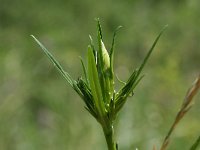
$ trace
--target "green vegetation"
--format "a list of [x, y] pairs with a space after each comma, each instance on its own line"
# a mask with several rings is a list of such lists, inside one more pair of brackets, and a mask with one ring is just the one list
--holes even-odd
[[[95, 32], [94, 22], [93, 18], [100, 17], [106, 34], [104, 40], [107, 50], [111, 49], [112, 34], [117, 25], [123, 26], [116, 40], [116, 48], [114, 69], [117, 76], [121, 81], [126, 81], [134, 68], [140, 64], [158, 32], [165, 24], [169, 24], [167, 31], [157, 45], [156, 49], [144, 70], [145, 76], [135, 90], [134, 96], [129, 98], [114, 123], [115, 129], [115, 136], [121, 150], [140, 149], [151, 149], [154, 144], [156, 148], [162, 145], [163, 137], [167, 132], [182, 101], [184, 94], [191, 83], [199, 73], [199, 65], [200, 47], [199, 43], [200, 35], [199, 28], [200, 0], [185, 1], [160, 0], [108, 1], [94, 1], [90, 0], [80, 1], [72, 0], [62, 1], [25, 1], [7, 0], [1, 1], [0, 10], [0, 82], [0, 149], [21, 150], [53, 150], [57, 149], [62, 150], [70, 149], [80, 150], [84, 149], [91, 150], [99, 150], [106, 149], [106, 143], [103, 138], [101, 129], [83, 108], [84, 104], [71, 88], [63, 84], [63, 79], [59, 77], [57, 72], [44, 56], [29, 36], [33, 34], [41, 40], [46, 47], [50, 48], [62, 65], [76, 80], [82, 72], [77, 56], [84, 56], [88, 40], [87, 35]], [[188, 150], [192, 145], [199, 136], [200, 112], [199, 94], [195, 96], [196, 103], [188, 114], [183, 118], [171, 137], [168, 149], [175, 149]], [[117, 92], [123, 84], [116, 81], [115, 86]]]
[[[133, 91], [135, 91], [135, 88], [143, 77], [140, 74], [151, 54], [156, 44], [163, 32], [165, 28], [162, 31], [158, 36], [152, 46], [147, 55], [138, 69], [135, 69], [127, 81], [128, 82], [124, 82], [124, 86], [117, 92], [115, 91], [114, 86], [115, 85], [114, 76], [116, 76], [113, 69], [114, 49], [116, 32], [114, 33], [113, 38], [112, 46], [110, 52], [107, 51], [103, 42], [102, 29], [99, 20], [97, 20], [97, 25], [98, 29], [97, 32], [98, 46], [98, 50], [96, 50], [93, 41], [92, 37], [90, 36], [91, 43], [88, 47], [88, 62], [87, 71], [82, 59], [81, 60], [82, 65], [85, 78], [80, 77], [77, 81], [72, 78], [61, 66], [50, 52], [32, 35], [35, 41], [39, 44], [42, 49], [65, 79], [83, 100], [85, 104], [85, 109], [101, 124], [107, 144], [108, 150], [118, 150], [118, 145], [114, 138], [114, 128], [113, 124], [115, 120], [118, 113], [126, 102], [128, 97], [133, 94]], [[190, 109], [192, 106], [193, 98], [196, 94], [200, 86], [200, 76], [199, 76], [192, 87], [188, 91], [185, 98], [180, 110], [177, 114], [176, 118], [163, 142], [160, 150], [166, 150], [169, 143], [170, 137], [175, 128], [180, 121]], [[196, 150], [199, 144], [199, 139], [191, 146], [191, 150]]]
[[144, 76], [140, 76], [141, 72], [152, 52], [156, 44], [165, 28], [163, 30], [156, 39], [148, 53], [143, 62], [139, 68], [133, 71], [133, 72], [123, 87], [117, 92], [115, 91], [114, 86], [115, 85], [114, 76], [116, 76], [113, 69], [114, 49], [116, 32], [114, 33], [113, 38], [112, 46], [109, 54], [104, 45], [101, 26], [99, 20], [97, 20], [98, 32], [97, 36], [98, 40], [98, 51], [93, 44], [92, 36], [90, 37], [91, 43], [88, 47], [88, 61], [87, 72], [86, 70], [83, 61], [81, 61], [83, 68], [85, 79], [81, 77], [77, 81], [71, 78], [71, 76], [66, 72], [63, 69], [51, 53], [33, 36], [32, 36], [56, 67], [66, 80], [83, 100], [86, 106], [85, 107], [96, 120], [101, 124], [107, 142], [108, 150], [117, 150], [117, 144], [114, 140], [114, 130], [113, 123], [116, 118], [117, 114], [124, 105], [128, 98], [133, 92], [135, 88], [143, 77]]
[[[56, 67], [61, 74], [71, 86], [84, 101], [86, 110], [101, 124], [107, 144], [108, 150], [118, 150], [118, 145], [114, 138], [114, 128], [113, 124], [115, 120], [118, 113], [126, 102], [128, 97], [134, 93], [135, 88], [143, 77], [140, 75], [156, 44], [163, 32], [166, 27], [163, 29], [156, 39], [144, 60], [139, 68], [134, 70], [127, 82], [124, 82], [124, 85], [117, 93], [114, 88], [115, 83], [114, 78], [115, 74], [113, 69], [114, 49], [116, 32], [114, 33], [113, 38], [112, 46], [110, 52], [107, 51], [103, 42], [102, 29], [99, 20], [97, 20], [98, 32], [97, 31], [98, 46], [98, 50], [95, 49], [95, 45], [93, 45], [93, 40], [91, 36], [90, 37], [91, 43], [88, 47], [88, 62], [87, 71], [82, 59], [81, 58], [81, 62], [85, 78], [84, 80], [81, 76], [77, 81], [73, 79], [67, 72], [65, 72], [61, 66], [50, 52], [32, 35], [34, 39], [40, 46], [44, 52], [49, 58]], [[192, 106], [193, 98], [196, 94], [200, 86], [200, 75], [193, 85], [188, 91], [185, 98], [180, 110], [177, 114], [176, 118], [163, 142], [160, 150], [165, 150], [169, 144], [170, 137], [175, 128], [180, 121], [190, 109]], [[199, 139], [191, 146], [191, 150], [196, 150], [199, 144]]]

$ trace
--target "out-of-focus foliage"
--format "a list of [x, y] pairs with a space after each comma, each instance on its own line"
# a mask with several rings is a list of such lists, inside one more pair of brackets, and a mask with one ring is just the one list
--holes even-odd
[[[13, 150], [80, 150], [106, 149], [106, 144], [99, 126], [95, 121], [83, 108], [84, 104], [71, 88], [64, 81], [31, 38], [31, 34], [36, 35], [57, 58], [71, 75], [75, 78], [79, 77], [81, 66], [78, 56], [85, 56], [90, 33], [95, 37], [96, 30], [94, 18], [100, 17], [104, 31], [104, 41], [108, 48], [111, 42], [114, 29], [119, 25], [123, 26], [116, 39], [115, 70], [121, 80], [126, 80], [134, 68], [138, 67], [157, 34], [166, 23], [170, 25], [159, 42], [150, 60], [144, 69], [145, 77], [135, 92], [135, 97], [130, 99], [119, 116], [119, 120], [115, 123], [117, 139], [122, 150], [138, 149], [151, 149], [154, 144], [159, 146], [181, 104], [189, 85], [199, 73], [200, 63], [200, 0], [179, 0], [175, 1], [171, 0], [129, 0], [123, 1], [106, 0], [98, 1], [86, 0], [82, 1], [74, 0], [59, 1], [19, 0], [0, 0], [0, 115], [0, 149]], [[200, 113], [200, 98], [199, 93], [196, 98], [196, 102], [191, 111], [181, 122], [172, 138], [170, 149], [189, 149], [199, 135]]]

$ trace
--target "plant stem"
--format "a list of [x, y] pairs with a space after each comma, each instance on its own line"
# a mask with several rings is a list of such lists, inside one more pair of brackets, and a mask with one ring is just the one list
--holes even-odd
[[104, 133], [104, 135], [106, 139], [108, 150], [117, 150], [117, 146], [115, 141], [114, 140], [114, 132], [113, 125], [111, 124], [107, 126], [105, 127], [106, 126], [102, 126]]

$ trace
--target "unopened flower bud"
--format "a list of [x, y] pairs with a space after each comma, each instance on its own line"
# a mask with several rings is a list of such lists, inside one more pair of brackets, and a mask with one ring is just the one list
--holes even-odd
[[103, 67], [104, 71], [105, 71], [110, 68], [110, 58], [108, 53], [102, 40], [101, 43], [102, 52], [103, 62]]

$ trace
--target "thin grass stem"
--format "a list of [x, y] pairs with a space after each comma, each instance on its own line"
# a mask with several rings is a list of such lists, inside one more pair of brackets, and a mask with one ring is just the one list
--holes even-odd
[[166, 150], [167, 146], [169, 145], [170, 137], [173, 132], [180, 121], [190, 109], [192, 106], [193, 102], [193, 98], [197, 93], [200, 87], [200, 75], [199, 75], [196, 80], [195, 80], [193, 84], [188, 90], [182, 105], [180, 110], [177, 114], [175, 119], [166, 136], [164, 140], [160, 149], [161, 150]]

